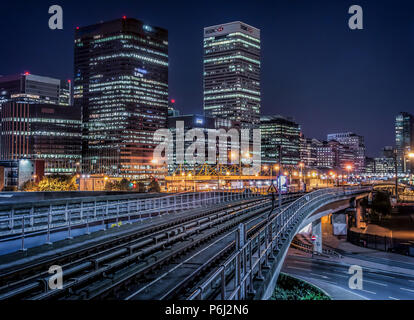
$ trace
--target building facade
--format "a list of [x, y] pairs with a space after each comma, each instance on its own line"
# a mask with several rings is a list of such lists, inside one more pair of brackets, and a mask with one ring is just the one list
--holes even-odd
[[300, 142], [300, 161], [308, 168], [316, 168], [317, 166], [317, 147], [321, 145], [320, 141], [316, 139], [311, 139], [304, 137], [301, 133]]
[[408, 155], [409, 153], [414, 152], [414, 116], [406, 112], [401, 112], [396, 116], [395, 127], [395, 137], [397, 161], [397, 167], [398, 173], [413, 173], [413, 166], [409, 160]]
[[156, 146], [153, 137], [155, 130], [167, 127], [168, 97], [168, 32], [164, 29], [147, 25], [139, 20], [123, 17], [124, 18], [76, 29], [75, 37], [75, 65], [74, 88], [74, 104], [82, 108], [83, 130], [82, 160], [83, 172], [90, 174], [106, 174], [113, 177], [119, 177], [147, 181], [153, 178], [163, 178], [162, 169], [152, 164], [153, 151]]
[[320, 169], [333, 169], [338, 170], [343, 173], [348, 172], [356, 173], [354, 168], [355, 168], [354, 158], [355, 156], [354, 151], [346, 145], [344, 145], [335, 140], [328, 141], [324, 141], [317, 146], [317, 167]]
[[[353, 171], [356, 173], [360, 173], [364, 172], [365, 162], [365, 149], [364, 137], [351, 132], [344, 133], [340, 133], [328, 134], [327, 139], [329, 141], [337, 141], [342, 145], [348, 147], [353, 154], [352, 159], [348, 159], [353, 163]], [[348, 152], [346, 149], [344, 152]]]
[[0, 77], [0, 104], [3, 104], [7, 102], [15, 102], [28, 103], [64, 105], [68, 106], [72, 104], [72, 88], [70, 80], [61, 80], [49, 77], [34, 75], [27, 72], [23, 74], [13, 75]]
[[[194, 114], [189, 114], [187, 115], [181, 115], [173, 117], [169, 117], [168, 122], [168, 127], [173, 136], [173, 144], [172, 153], [168, 156], [171, 161], [169, 165], [169, 172], [172, 173], [178, 170], [189, 171], [187, 170], [192, 170], [198, 165], [208, 164], [209, 165], [216, 165], [219, 159], [224, 161], [228, 164], [231, 164], [232, 158], [230, 154], [231, 150], [231, 141], [226, 140], [226, 154], [224, 155], [227, 159], [220, 159], [220, 146], [219, 141], [216, 137], [221, 129], [227, 132], [232, 129], [235, 129], [239, 134], [240, 130], [240, 123], [230, 120]], [[204, 150], [205, 154], [205, 160], [203, 163], [193, 164], [189, 163], [186, 159], [186, 154], [185, 154], [190, 146], [194, 141], [187, 139], [185, 135], [192, 129], [200, 129], [203, 133], [205, 144]], [[183, 126], [184, 130], [184, 135], [180, 136], [177, 133], [177, 128], [180, 122]], [[214, 159], [209, 160], [209, 153], [211, 149], [214, 154]], [[181, 144], [185, 148], [181, 151], [176, 147]], [[184, 163], [179, 163], [178, 159], [183, 159]], [[238, 145], [240, 142], [240, 136], [239, 136]]]
[[238, 21], [204, 28], [204, 110], [206, 115], [229, 119], [241, 122], [243, 128], [258, 127], [260, 120], [261, 95], [260, 91], [261, 57], [261, 51], [260, 30], [242, 22]]
[[300, 136], [301, 130], [299, 125], [292, 120], [279, 116], [262, 116], [260, 124], [262, 143], [262, 162], [271, 164], [275, 163], [279, 163], [279, 148], [281, 148], [281, 152], [280, 161], [282, 165], [295, 166], [300, 162]]
[[79, 169], [81, 157], [81, 119], [80, 108], [48, 104], [33, 104], [25, 103], [9, 102], [1, 107], [0, 154], [0, 160], [45, 160], [45, 174], [64, 174], [68, 175], [76, 173]]

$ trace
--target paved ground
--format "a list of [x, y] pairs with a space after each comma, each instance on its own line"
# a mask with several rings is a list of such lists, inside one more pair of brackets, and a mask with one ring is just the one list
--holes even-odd
[[[358, 260], [363, 270], [363, 286], [361, 290], [356, 289], [354, 290], [349, 287], [349, 280], [351, 276], [348, 272], [350, 266], [355, 264], [345, 258], [341, 261], [335, 261], [331, 259], [316, 258], [306, 254], [301, 253], [293, 249], [291, 249], [283, 267], [282, 272], [307, 281], [321, 288], [335, 300], [414, 300], [414, 274], [391, 272], [388, 265], [384, 270], [372, 268], [369, 262]], [[376, 266], [381, 265], [376, 262]]]

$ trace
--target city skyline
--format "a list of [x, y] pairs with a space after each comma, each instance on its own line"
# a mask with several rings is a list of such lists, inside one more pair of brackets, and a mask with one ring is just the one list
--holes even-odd
[[[369, 1], [361, 3], [366, 13], [364, 30], [352, 31], [347, 27], [347, 3], [341, 2], [322, 6], [321, 2], [303, 4], [297, 8], [278, 3], [274, 9], [266, 13], [266, 7], [262, 6], [251, 15], [249, 5], [237, 7], [225, 4], [218, 15], [207, 7], [199, 7], [194, 14], [204, 13], [200, 19], [183, 19], [185, 2], [172, 6], [166, 2], [161, 5], [169, 10], [156, 10], [150, 5], [140, 6], [139, 11], [131, 4], [117, 6], [102, 4], [95, 10], [87, 10], [78, 14], [74, 11], [78, 2], [62, 2], [64, 13], [64, 31], [52, 31], [47, 28], [47, 5], [26, 6], [7, 4], [4, 11], [10, 13], [1, 20], [17, 29], [18, 34], [25, 32], [30, 22], [32, 32], [37, 32], [33, 39], [5, 36], [5, 41], [11, 44], [1, 54], [3, 61], [9, 61], [2, 69], [2, 74], [11, 74], [24, 71], [61, 78], [72, 78], [73, 51], [71, 47], [76, 26], [90, 25], [101, 20], [109, 20], [125, 15], [144, 20], [153, 25], [158, 25], [170, 31], [170, 98], [176, 99], [178, 107], [185, 112], [192, 110], [202, 111], [202, 31], [206, 26], [240, 20], [262, 29], [262, 114], [280, 114], [293, 117], [301, 125], [305, 136], [323, 139], [327, 133], [350, 131], [365, 137], [368, 156], [377, 156], [384, 145], [394, 145], [394, 116], [401, 111], [409, 112], [413, 94], [408, 88], [412, 63], [409, 58], [413, 50], [411, 37], [406, 28], [411, 21], [407, 15], [389, 25], [386, 18], [389, 14], [401, 14], [410, 11], [411, 5], [406, 2], [390, 9], [377, 1], [375, 7]], [[34, 53], [24, 58], [20, 53], [10, 54], [12, 49], [22, 47], [24, 42]], [[16, 16], [30, 11], [31, 14], [18, 26]], [[86, 9], [95, 5], [92, 1], [84, 4]], [[44, 63], [52, 58], [55, 63], [51, 64]], [[303, 28], [311, 23], [312, 28]]]

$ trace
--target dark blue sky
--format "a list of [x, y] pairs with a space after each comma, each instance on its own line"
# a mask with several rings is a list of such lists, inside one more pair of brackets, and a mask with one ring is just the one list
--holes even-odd
[[[35, 74], [66, 78], [73, 78], [73, 28], [120, 17], [126, 15], [169, 30], [170, 56], [170, 95], [184, 112], [202, 112], [202, 31], [205, 26], [241, 20], [262, 30], [262, 113], [292, 116], [300, 123], [306, 136], [326, 139], [326, 134], [331, 132], [352, 131], [365, 136], [368, 154], [374, 156], [378, 155], [382, 146], [394, 144], [394, 117], [400, 111], [414, 112], [413, 68], [414, 64], [414, 1], [360, 1], [327, 0], [323, 1], [303, 0], [267, 1], [166, 1], [110, 0], [30, 1], [2, 1], [0, 15], [0, 74], [13, 74], [28, 70]], [[64, 31], [53, 31], [48, 28], [48, 7], [54, 4], [62, 5], [64, 13]], [[348, 27], [348, 8], [355, 3], [363, 7], [364, 13], [364, 30], [351, 31]]]

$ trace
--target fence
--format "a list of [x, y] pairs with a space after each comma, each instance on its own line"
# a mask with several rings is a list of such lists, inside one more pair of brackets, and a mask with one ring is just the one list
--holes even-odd
[[391, 237], [375, 235], [376, 234], [367, 234], [348, 230], [347, 236], [347, 240], [351, 243], [359, 246], [373, 249], [383, 251], [389, 251], [406, 255], [414, 256], [414, 241], [410, 241]]
[[[291, 240], [294, 236], [293, 232], [308, 215], [321, 206], [333, 200], [355, 194], [370, 191], [370, 187], [364, 188], [356, 187], [354, 188], [336, 188], [318, 190], [309, 194], [305, 195], [292, 203], [280, 212], [278, 212], [256, 233], [247, 242], [243, 237], [244, 232], [237, 230], [235, 234], [236, 251], [197, 289], [190, 295], [189, 300], [200, 299], [204, 299], [213, 293], [218, 292], [219, 298], [222, 300], [245, 299], [248, 294], [253, 294], [253, 279], [264, 279], [263, 274], [263, 268], [270, 268], [269, 259], [274, 258], [274, 252], [279, 250], [284, 243]], [[240, 229], [245, 229], [245, 226]]]
[[0, 241], [4, 242], [21, 238], [21, 250], [25, 250], [24, 241], [26, 237], [42, 234], [46, 234], [45, 243], [50, 243], [52, 233], [66, 231], [68, 238], [72, 238], [72, 230], [76, 228], [86, 228], [86, 234], [89, 234], [91, 225], [101, 225], [101, 230], [106, 230], [108, 224], [113, 223], [116, 227], [125, 222], [129, 224], [163, 215], [206, 206], [256, 197], [261, 195], [244, 190], [233, 190], [232, 192], [218, 191], [199, 193], [186, 193], [160, 197], [143, 199], [133, 195], [96, 197], [58, 200], [41, 201], [34, 203], [22, 203], [10, 205], [0, 205]]

